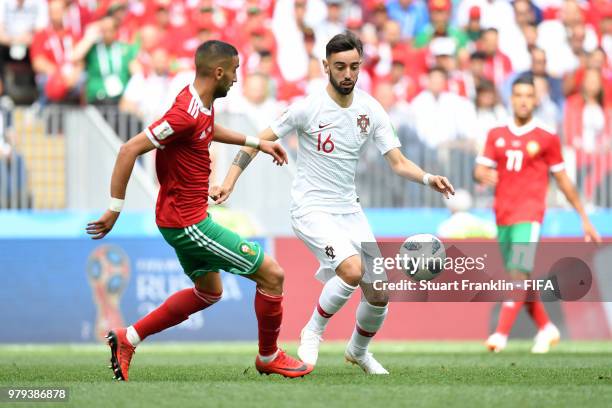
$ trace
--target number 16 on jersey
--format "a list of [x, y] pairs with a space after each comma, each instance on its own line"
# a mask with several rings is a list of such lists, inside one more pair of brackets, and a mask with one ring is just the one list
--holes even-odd
[[322, 132], [318, 134], [317, 145], [317, 151], [322, 151], [325, 153], [330, 153], [335, 149], [335, 145], [333, 141], [331, 139], [331, 134], [330, 134], [323, 140]]

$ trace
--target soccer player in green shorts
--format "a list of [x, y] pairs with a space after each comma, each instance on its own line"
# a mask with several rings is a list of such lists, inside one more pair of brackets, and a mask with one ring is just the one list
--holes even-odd
[[[559, 188], [581, 217], [586, 242], [602, 241], [584, 210], [577, 192], [565, 170], [559, 138], [554, 132], [539, 124], [533, 116], [537, 100], [532, 76], [521, 76], [512, 84], [511, 102], [514, 114], [508, 125], [492, 129], [488, 135], [483, 154], [478, 157], [474, 175], [477, 181], [495, 188], [495, 202], [494, 207], [498, 228], [498, 239], [506, 269], [514, 280], [525, 280], [533, 268], [540, 227], [545, 212], [549, 173], [553, 174]], [[518, 313], [524, 304], [538, 328], [532, 353], [546, 353], [560, 338], [559, 330], [550, 322], [542, 301], [507, 301], [503, 303], [496, 331], [485, 342], [489, 350], [498, 352], [506, 348], [508, 336]]]
[[219, 274], [220, 270], [244, 276], [256, 282], [255, 308], [259, 332], [259, 353], [256, 359], [256, 368], [261, 373], [274, 373], [289, 377], [305, 376], [313, 367], [287, 355], [276, 346], [282, 319], [282, 292], [284, 272], [275, 260], [264, 253], [258, 244], [244, 240], [237, 234], [215, 223], [207, 213], [210, 167], [209, 147], [212, 141], [253, 147], [273, 156], [275, 163], [281, 166], [287, 162], [286, 153], [279, 144], [240, 134], [214, 123], [214, 99], [225, 96], [236, 79], [236, 73], [239, 63], [237, 50], [231, 45], [220, 41], [207, 41], [198, 47], [195, 57], [196, 75], [195, 81], [180, 92], [171, 108], [163, 116], [121, 147], [115, 165], [111, 182], [111, 204], [99, 220], [88, 224], [87, 231], [95, 239], [101, 239], [112, 229], [119, 216], [134, 163], [139, 156], [157, 148], [156, 169], [160, 187], [156, 208], [156, 222], [164, 239], [173, 247], [184, 270], [194, 283], [194, 288], [184, 289], [173, 294], [159, 307], [129, 327], [112, 329], [107, 336], [111, 352], [111, 361], [115, 378], [128, 381], [128, 371], [135, 348], [145, 338], [182, 322], [192, 314], [211, 306], [221, 298], [222, 284]]

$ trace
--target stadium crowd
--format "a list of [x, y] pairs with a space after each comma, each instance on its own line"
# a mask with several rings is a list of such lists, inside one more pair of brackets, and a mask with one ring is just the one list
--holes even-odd
[[[264, 128], [292, 101], [327, 83], [320, 60], [325, 57], [325, 43], [334, 35], [348, 29], [358, 33], [364, 44], [364, 60], [358, 86], [376, 97], [390, 114], [400, 138], [410, 143], [420, 143], [422, 153], [447, 147], [473, 156], [483, 144], [489, 129], [507, 121], [510, 85], [515, 77], [528, 72], [534, 76], [539, 104], [536, 117], [558, 132], [564, 144], [583, 154], [576, 155], [576, 166], [585, 169], [583, 185], [587, 195], [596, 196], [597, 185], [612, 173], [612, 3], [606, 0], [386, 0], [345, 1], [335, 0], [4, 0], [0, 1], [0, 93], [11, 96], [17, 103], [53, 104], [73, 103], [117, 107], [147, 123], [164, 113], [179, 90], [193, 78], [193, 52], [201, 42], [220, 38], [235, 45], [240, 53], [240, 79], [228, 97], [218, 103], [217, 110], [247, 115], [259, 130]], [[30, 69], [34, 81], [25, 80]]]

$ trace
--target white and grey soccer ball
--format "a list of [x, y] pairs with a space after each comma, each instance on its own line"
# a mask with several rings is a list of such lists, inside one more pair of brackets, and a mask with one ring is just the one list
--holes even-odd
[[408, 262], [404, 271], [406, 275], [416, 281], [431, 280], [437, 277], [443, 271], [446, 258], [445, 248], [442, 242], [436, 236], [429, 234], [418, 234], [408, 237], [403, 243], [399, 252], [402, 259], [407, 258]]

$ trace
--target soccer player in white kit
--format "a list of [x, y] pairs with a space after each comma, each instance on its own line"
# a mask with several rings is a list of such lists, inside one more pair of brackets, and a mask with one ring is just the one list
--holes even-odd
[[[321, 264], [316, 276], [325, 283], [312, 316], [302, 331], [298, 355], [305, 363], [316, 364], [323, 333], [330, 319], [349, 299], [359, 285], [364, 290], [373, 287], [366, 277], [362, 277], [361, 242], [375, 242], [375, 238], [360, 205], [355, 186], [355, 176], [358, 159], [366, 141], [371, 138], [396, 174], [415, 182], [421, 182], [447, 196], [454, 193], [453, 187], [445, 177], [428, 174], [404, 156], [399, 149], [400, 144], [386, 112], [373, 97], [355, 87], [362, 61], [362, 44], [356, 36], [348, 32], [334, 36], [326, 46], [326, 59], [322, 61], [329, 80], [327, 87], [294, 104], [268, 128], [258, 136], [265, 140], [276, 140], [297, 131], [299, 142], [297, 161], [297, 173], [293, 181], [291, 217], [294, 231], [316, 256]], [[345, 359], [359, 365], [367, 374], [388, 374], [387, 370], [368, 352], [368, 345], [382, 325], [387, 314], [387, 300], [381, 297], [370, 303], [364, 299], [357, 308], [355, 328], [345, 352]], [[211, 190], [211, 196], [218, 203], [225, 201], [230, 194], [239, 176], [258, 151], [244, 147], [236, 157], [222, 185]]]

